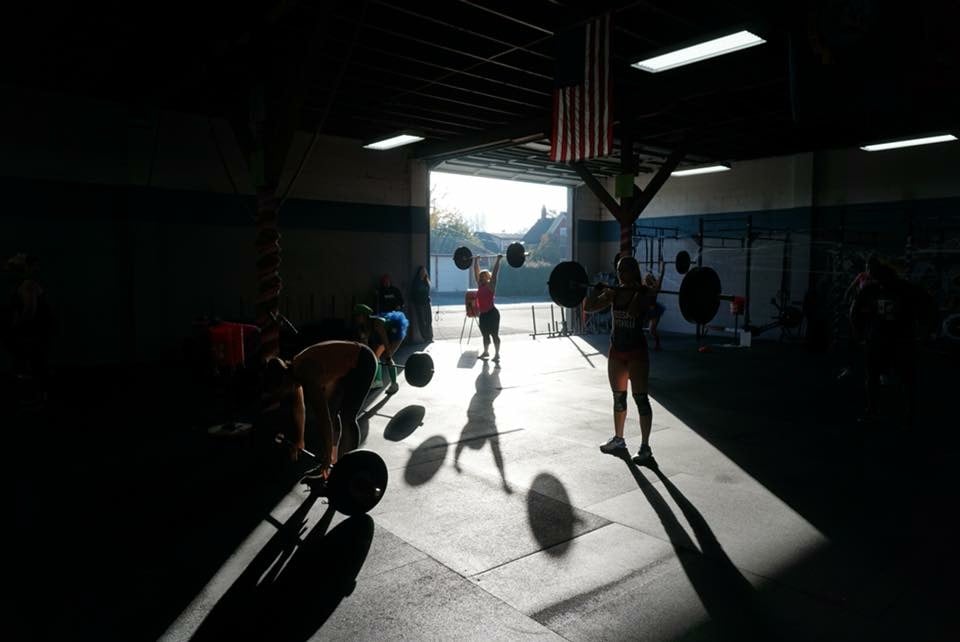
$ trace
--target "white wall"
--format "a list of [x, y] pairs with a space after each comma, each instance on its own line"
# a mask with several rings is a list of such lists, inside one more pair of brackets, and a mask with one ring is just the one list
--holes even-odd
[[960, 141], [932, 145], [875, 152], [868, 152], [858, 149], [831, 150], [818, 153], [816, 157], [816, 174], [813, 186], [815, 203], [819, 206], [871, 203], [960, 196]]
[[[812, 153], [793, 156], [783, 156], [735, 163], [730, 171], [700, 175], [669, 178], [642, 214], [642, 219], [681, 215], [697, 215], [728, 212], [793, 208], [809, 206], [811, 202]], [[637, 184], [643, 189], [653, 174], [638, 178]]]
[[[696, 244], [691, 237], [696, 229], [696, 219], [729, 218], [724, 224], [706, 224], [707, 235], [721, 227], [731, 228], [721, 234], [737, 237], [745, 234], [746, 215], [752, 213], [755, 227], [791, 227], [791, 301], [800, 302], [808, 288], [811, 265], [811, 236], [812, 214], [815, 210], [821, 225], [829, 225], [836, 206], [954, 197], [960, 196], [960, 142], [872, 153], [856, 149], [831, 150], [733, 163], [732, 171], [689, 177], [670, 177], [640, 217], [641, 225], [681, 225], [689, 217], [683, 239], [665, 241], [664, 254], [670, 259], [683, 248], [696, 258]], [[763, 324], [776, 312], [768, 301], [779, 292], [784, 243], [760, 240], [753, 244], [749, 311], [754, 324]], [[703, 262], [717, 271], [727, 294], [744, 294], [745, 284], [745, 251], [729, 240], [724, 247], [709, 247], [704, 251]], [[617, 240], [579, 240], [578, 257], [590, 274], [608, 269], [619, 247]], [[603, 223], [605, 236], [615, 233], [617, 223], [586, 187], [575, 189], [575, 218]], [[662, 301], [668, 310], [660, 326], [667, 331], [692, 332], [694, 327], [681, 318], [675, 297], [665, 296]], [[732, 326], [733, 319], [724, 301], [713, 325]], [[682, 277], [669, 267], [665, 279], [665, 289], [678, 290]], [[643, 189], [652, 176], [640, 176], [637, 184]], [[707, 239], [707, 245], [721, 245], [722, 241]], [[764, 336], [777, 337], [776, 330]]]

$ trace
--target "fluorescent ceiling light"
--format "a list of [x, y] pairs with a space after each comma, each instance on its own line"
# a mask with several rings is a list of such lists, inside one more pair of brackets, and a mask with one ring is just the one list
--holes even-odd
[[675, 171], [671, 173], [671, 176], [687, 176], [719, 172], [730, 170], [730, 166], [722, 164], [718, 165], [713, 165], [690, 169]]
[[364, 148], [378, 150], [386, 150], [417, 142], [422, 141], [424, 137], [406, 134], [402, 134], [396, 136], [364, 145]]
[[904, 147], [924, 145], [958, 140], [956, 136], [948, 134], [933, 136], [882, 143], [861, 146], [860, 149], [867, 151], [879, 151]]
[[636, 68], [654, 73], [693, 63], [767, 42], [765, 40], [746, 30], [739, 32], [680, 49], [675, 51], [631, 64]]

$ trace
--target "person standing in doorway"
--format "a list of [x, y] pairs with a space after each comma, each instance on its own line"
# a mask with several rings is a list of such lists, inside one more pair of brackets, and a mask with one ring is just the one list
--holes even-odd
[[419, 266], [411, 284], [411, 300], [420, 336], [425, 343], [433, 340], [432, 318], [430, 293], [431, 287], [431, 282], [425, 266]]
[[502, 255], [497, 255], [492, 271], [479, 269], [479, 257], [474, 257], [473, 268], [474, 276], [478, 285], [477, 296], [478, 323], [482, 336], [484, 349], [479, 358], [484, 359], [489, 358], [489, 346], [492, 339], [494, 346], [493, 363], [500, 363], [500, 339], [499, 335], [500, 319], [500, 314], [495, 305], [495, 292]]

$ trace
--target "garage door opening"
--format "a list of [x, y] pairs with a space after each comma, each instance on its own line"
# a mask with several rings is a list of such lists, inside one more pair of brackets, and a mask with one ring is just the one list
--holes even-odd
[[[558, 263], [572, 258], [571, 192], [568, 187], [437, 172], [430, 172], [430, 271], [432, 283], [432, 303], [437, 315], [435, 333], [440, 332], [440, 338], [456, 338], [460, 333], [464, 317], [466, 292], [477, 287], [472, 269], [459, 269], [453, 259], [458, 248], [467, 248], [473, 256], [481, 256], [480, 269], [492, 269], [496, 254], [503, 254], [496, 293], [497, 306], [501, 312], [501, 334], [529, 333], [532, 329], [532, 306], [550, 305], [547, 282], [551, 270]], [[521, 243], [527, 256], [522, 267], [512, 268], [506, 261], [507, 248], [514, 243]]]

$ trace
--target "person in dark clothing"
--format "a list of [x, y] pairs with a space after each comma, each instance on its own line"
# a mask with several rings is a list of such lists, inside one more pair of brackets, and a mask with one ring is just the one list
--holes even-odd
[[24, 254], [18, 254], [8, 260], [5, 267], [11, 277], [12, 290], [8, 294], [7, 305], [3, 315], [3, 340], [12, 356], [14, 373], [18, 378], [35, 382], [43, 395], [48, 371], [48, 358], [54, 326], [54, 315], [38, 278], [40, 262], [38, 258]]
[[584, 302], [584, 310], [590, 313], [612, 308], [613, 327], [608, 358], [608, 376], [614, 399], [614, 436], [599, 447], [603, 453], [611, 453], [625, 448], [624, 427], [627, 410], [627, 386], [629, 381], [639, 413], [642, 443], [637, 455], [633, 459], [635, 463], [645, 463], [653, 458], [649, 442], [652, 425], [652, 408], [648, 400], [649, 359], [648, 348], [643, 327], [644, 318], [650, 305], [652, 291], [642, 283], [642, 275], [638, 262], [631, 256], [627, 255], [620, 258], [617, 269], [620, 286], [615, 289], [599, 284]]
[[392, 285], [391, 279], [389, 275], [385, 274], [381, 276], [380, 285], [377, 291], [377, 313], [382, 315], [394, 311], [402, 311], [404, 307], [404, 300], [401, 291], [396, 286]]
[[866, 371], [866, 410], [861, 422], [872, 422], [878, 418], [880, 395], [880, 376], [891, 370], [899, 379], [904, 391], [908, 426], [912, 424], [917, 406], [916, 356], [918, 334], [926, 322], [928, 304], [924, 293], [918, 288], [898, 277], [892, 268], [880, 262], [870, 264], [868, 278], [856, 294], [850, 309], [851, 326], [858, 341], [862, 342]]
[[432, 341], [433, 337], [431, 305], [430, 291], [431, 287], [431, 282], [425, 267], [420, 265], [411, 283], [411, 301], [417, 325], [421, 339], [426, 342]]
[[410, 323], [402, 311], [394, 311], [385, 313], [381, 316], [376, 316], [368, 306], [358, 303], [353, 310], [353, 322], [354, 338], [368, 346], [382, 363], [391, 381], [391, 385], [385, 391], [387, 395], [395, 394], [399, 389], [397, 381], [397, 367], [393, 359], [394, 354], [406, 337]]

